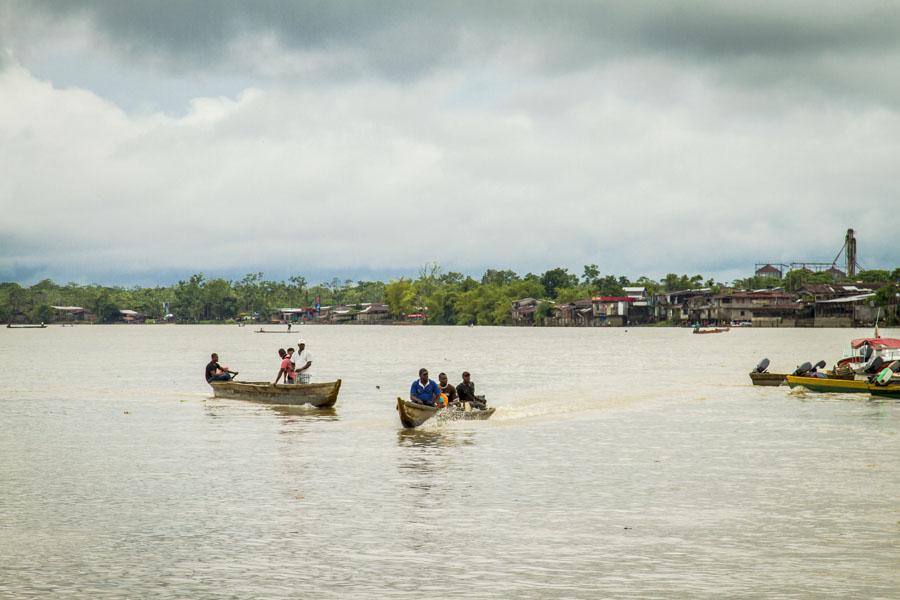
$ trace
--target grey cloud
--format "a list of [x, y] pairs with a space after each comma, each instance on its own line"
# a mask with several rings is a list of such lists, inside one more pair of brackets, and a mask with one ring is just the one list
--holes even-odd
[[209, 68], [226, 59], [231, 42], [243, 35], [273, 34], [286, 48], [302, 51], [352, 49], [369, 65], [389, 76], [406, 77], [440, 66], [460, 52], [491, 56], [513, 37], [539, 46], [536, 51], [548, 66], [579, 65], [626, 53], [657, 53], [705, 62], [752, 57], [787, 58], [837, 52], [846, 54], [895, 52], [900, 46], [900, 5], [874, 1], [849, 3], [813, 2], [725, 3], [711, 0], [665, 3], [571, 1], [559, 3], [508, 1], [482, 2], [354, 1], [332, 2], [296, 2], [285, 0], [263, 0], [255, 2], [161, 1], [156, 2], [87, 0], [57, 2], [48, 0], [17, 5], [8, 12], [23, 18], [34, 11], [53, 18], [82, 17], [91, 20], [99, 33], [118, 47], [137, 55], [176, 59], [177, 63]]

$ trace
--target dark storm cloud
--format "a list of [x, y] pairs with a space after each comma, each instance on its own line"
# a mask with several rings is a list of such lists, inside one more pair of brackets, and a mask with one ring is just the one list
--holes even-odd
[[77, 0], [68, 2], [43, 1], [17, 5], [9, 11], [21, 16], [36, 11], [47, 17], [82, 17], [89, 20], [104, 39], [134, 55], [165, 60], [172, 68], [205, 67], [226, 62], [232, 43], [244, 35], [272, 34], [286, 48], [303, 51], [349, 51], [385, 76], [405, 79], [451, 61], [493, 54], [513, 39], [532, 47], [543, 67], [564, 70], [623, 54], [658, 54], [707, 63], [745, 59], [786, 60], [796, 76], [814, 76], [816, 72], [804, 73], [801, 59], [832, 53], [848, 55], [893, 53], [900, 47], [900, 4], [880, 2], [792, 2], [749, 3], [711, 1], [667, 3], [571, 1], [554, 3], [510, 1], [480, 2], [415, 2], [392, 1], [296, 2], [276, 0], [249, 2], [168, 1], [129, 1]]

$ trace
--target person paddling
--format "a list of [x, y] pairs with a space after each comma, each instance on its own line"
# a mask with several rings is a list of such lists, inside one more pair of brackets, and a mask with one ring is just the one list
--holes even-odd
[[226, 367], [220, 366], [217, 353], [211, 353], [211, 360], [207, 365], [205, 371], [205, 377], [207, 382], [214, 381], [231, 381], [238, 373], [230, 370]]

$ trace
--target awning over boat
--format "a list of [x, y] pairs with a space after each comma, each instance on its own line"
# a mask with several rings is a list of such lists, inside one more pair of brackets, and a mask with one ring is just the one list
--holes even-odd
[[900, 349], [900, 339], [892, 338], [861, 338], [852, 340], [851, 347], [855, 349], [859, 348], [867, 344], [873, 348], [878, 350], [889, 349]]

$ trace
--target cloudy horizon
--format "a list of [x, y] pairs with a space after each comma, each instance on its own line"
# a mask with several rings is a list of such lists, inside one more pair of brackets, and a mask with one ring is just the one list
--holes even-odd
[[863, 268], [900, 267], [900, 180], [900, 8], [880, 2], [725, 3], [708, 1], [648, 5], [623, 2], [343, 2], [165, 3], [81, 1], [24, 3], [0, 0], [0, 157], [5, 167], [0, 183], [0, 281], [169, 284], [194, 273], [234, 279], [261, 270], [271, 279], [390, 278], [414, 274], [426, 262], [476, 276], [491, 267], [538, 273], [561, 265], [580, 275], [583, 264], [597, 264], [605, 274], [659, 278], [672, 271], [728, 280], [751, 275], [755, 262], [833, 261], [849, 227], [855, 229]]

